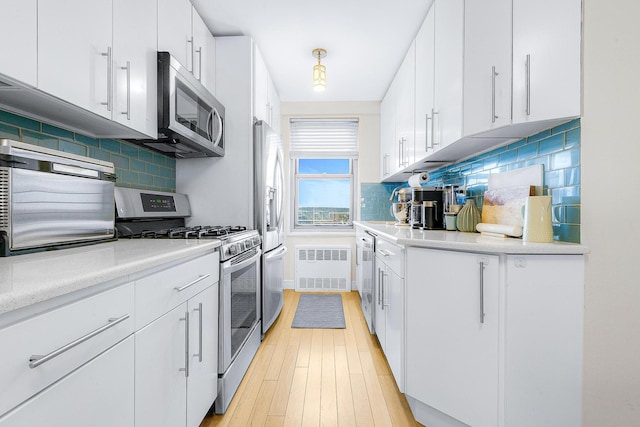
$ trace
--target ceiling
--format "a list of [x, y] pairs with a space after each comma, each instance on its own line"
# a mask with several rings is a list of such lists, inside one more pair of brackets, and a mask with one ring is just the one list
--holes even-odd
[[[282, 101], [369, 101], [382, 99], [413, 38], [417, 32], [433, 0], [324, 0], [315, 2], [304, 0], [191, 0], [215, 37], [230, 35], [249, 35], [255, 40], [260, 49]], [[327, 68], [327, 90], [322, 93], [313, 92], [311, 85], [313, 65], [318, 61], [312, 57], [312, 50], [319, 47], [326, 49], [329, 55], [321, 61]]]

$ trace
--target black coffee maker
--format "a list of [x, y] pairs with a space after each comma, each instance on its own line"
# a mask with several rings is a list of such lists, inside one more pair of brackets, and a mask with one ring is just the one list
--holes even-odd
[[413, 229], [444, 229], [444, 222], [443, 189], [435, 187], [414, 187], [412, 190], [412, 198], [410, 216], [410, 224]]

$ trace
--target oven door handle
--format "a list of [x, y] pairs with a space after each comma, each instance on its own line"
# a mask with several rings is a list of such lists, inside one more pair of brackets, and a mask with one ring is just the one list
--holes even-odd
[[227, 261], [222, 264], [222, 274], [229, 274], [239, 270], [255, 262], [261, 258], [262, 251], [258, 248], [256, 254], [237, 264], [231, 264], [232, 259]]

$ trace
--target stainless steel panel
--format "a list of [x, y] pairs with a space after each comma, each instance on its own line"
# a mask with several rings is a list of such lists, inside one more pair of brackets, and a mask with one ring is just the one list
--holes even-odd
[[262, 334], [265, 334], [277, 318], [282, 309], [284, 298], [284, 288], [283, 284], [284, 280], [284, 258], [287, 252], [286, 246], [281, 246], [263, 255], [262, 301], [262, 312], [263, 316], [262, 323]]
[[114, 203], [113, 199], [114, 183], [107, 181], [18, 169], [9, 170], [11, 177], [10, 227], [11, 231], [10, 249], [18, 249], [31, 248], [63, 243], [106, 238], [114, 235]]
[[0, 230], [3, 234], [3, 255], [9, 255], [8, 251], [37, 248], [69, 243], [78, 243], [113, 237], [115, 216], [113, 195], [115, 178], [113, 164], [108, 162], [6, 139], [0, 139]]
[[285, 203], [282, 140], [265, 122], [259, 121], [254, 126], [254, 162], [255, 170], [254, 183], [256, 215], [254, 223], [255, 227], [263, 238], [263, 251], [267, 252], [281, 245], [284, 240], [284, 207]]

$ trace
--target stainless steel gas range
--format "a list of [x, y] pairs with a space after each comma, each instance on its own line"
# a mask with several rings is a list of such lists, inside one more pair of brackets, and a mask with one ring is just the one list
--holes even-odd
[[257, 231], [238, 226], [185, 226], [185, 220], [191, 213], [187, 196], [182, 194], [119, 188], [115, 188], [116, 211], [116, 229], [120, 238], [220, 239], [222, 243], [220, 250], [219, 317], [218, 388], [218, 395], [215, 402], [215, 412], [220, 414], [225, 412], [253, 358], [260, 344], [261, 338], [261, 238]]

